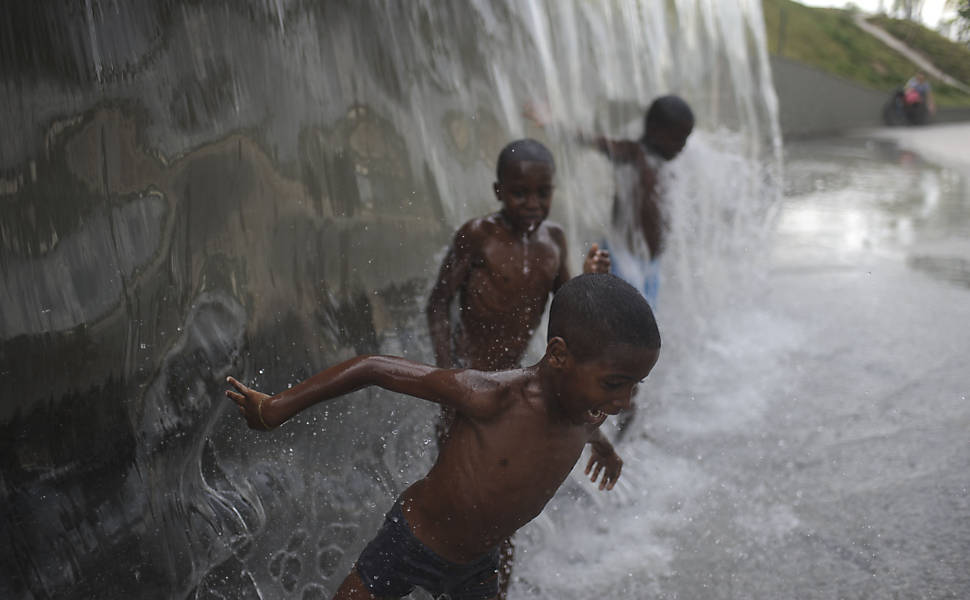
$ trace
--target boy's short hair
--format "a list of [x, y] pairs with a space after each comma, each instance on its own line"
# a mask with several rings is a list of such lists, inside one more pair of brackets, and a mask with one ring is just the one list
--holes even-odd
[[496, 176], [498, 181], [502, 181], [502, 171], [512, 163], [526, 161], [545, 163], [549, 164], [553, 172], [555, 172], [555, 164], [553, 156], [549, 149], [541, 143], [531, 138], [527, 138], [514, 141], [505, 146], [500, 153], [498, 158], [496, 170]]
[[606, 345], [612, 343], [622, 343], [644, 348], [659, 349], [661, 344], [660, 334], [651, 308], [642, 295], [632, 286], [613, 274], [582, 274], [566, 282], [556, 293], [551, 304], [547, 340], [557, 337], [563, 338], [571, 352], [580, 360], [592, 358]]
[[694, 115], [688, 103], [677, 95], [665, 95], [654, 100], [648, 109], [645, 118], [645, 126], [648, 130], [651, 125], [656, 126], [661, 126], [677, 124], [690, 124], [692, 127], [695, 121]]

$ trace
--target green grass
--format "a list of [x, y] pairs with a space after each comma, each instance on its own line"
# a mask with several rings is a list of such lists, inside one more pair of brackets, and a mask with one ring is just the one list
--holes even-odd
[[[846, 10], [808, 7], [789, 0], [763, 0], [763, 8], [770, 52], [807, 64], [865, 86], [888, 93], [905, 83], [919, 69], [910, 61], [855, 25], [852, 13]], [[937, 103], [942, 106], [970, 106], [970, 95], [931, 79]], [[922, 42], [913, 41], [915, 47], [923, 52]]]
[[870, 19], [870, 22], [884, 29], [889, 33], [914, 48], [918, 49], [920, 53], [940, 69], [963, 83], [970, 85], [970, 48], [964, 45], [952, 41], [936, 32], [916, 23], [909, 21], [889, 18], [885, 16], [878, 16]]

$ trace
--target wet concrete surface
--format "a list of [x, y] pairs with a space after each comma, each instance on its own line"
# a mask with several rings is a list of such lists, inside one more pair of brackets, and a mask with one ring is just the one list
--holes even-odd
[[794, 142], [786, 145], [785, 194], [773, 221], [773, 234], [762, 255], [717, 263], [717, 277], [705, 272], [704, 279], [719, 283], [700, 318], [679, 286], [664, 288], [658, 310], [665, 340], [660, 362], [643, 386], [633, 432], [617, 445], [625, 467], [615, 490], [606, 496], [592, 491], [579, 468], [540, 518], [518, 533], [519, 567], [516, 598], [656, 598], [679, 599], [794, 598], [965, 598], [970, 592], [970, 385], [966, 365], [970, 327], [970, 290], [966, 276], [927, 267], [927, 259], [953, 262], [970, 260], [970, 182], [960, 169], [935, 163], [883, 139], [859, 137]]

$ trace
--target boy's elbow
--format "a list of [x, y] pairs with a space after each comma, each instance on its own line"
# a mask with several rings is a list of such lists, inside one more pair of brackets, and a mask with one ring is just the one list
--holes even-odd
[[386, 357], [375, 354], [367, 354], [354, 357], [351, 369], [351, 386], [356, 389], [373, 385], [380, 385], [382, 375], [386, 369], [384, 364]]
[[355, 366], [355, 378], [354, 376], [355, 389], [358, 389], [375, 385], [387, 389], [392, 382], [395, 366], [391, 360], [386, 356], [380, 355], [363, 355], [358, 357], [358, 361]]

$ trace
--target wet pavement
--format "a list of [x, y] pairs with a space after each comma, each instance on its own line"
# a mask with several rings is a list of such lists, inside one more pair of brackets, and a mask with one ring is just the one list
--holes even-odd
[[[775, 219], [776, 233], [763, 269], [731, 291], [696, 340], [673, 339], [646, 388], [650, 398], [641, 420], [642, 437], [624, 442], [620, 453], [627, 459], [617, 496], [576, 506], [577, 492], [548, 509], [559, 528], [552, 533], [539, 524], [528, 532], [520, 593], [527, 597], [784, 598], [967, 598], [970, 594], [970, 386], [966, 360], [970, 346], [970, 248], [970, 183], [960, 171], [923, 160], [920, 156], [873, 137], [801, 142], [786, 147], [786, 193]], [[669, 332], [679, 314], [662, 304], [661, 321]], [[596, 533], [565, 532], [570, 523], [582, 523]], [[552, 541], [566, 550], [549, 550]]]

